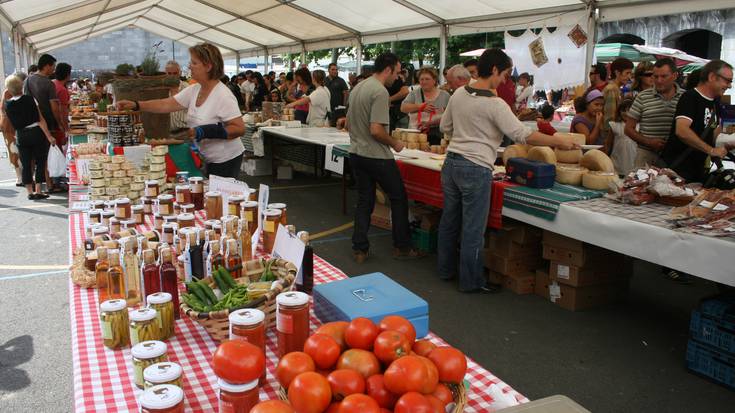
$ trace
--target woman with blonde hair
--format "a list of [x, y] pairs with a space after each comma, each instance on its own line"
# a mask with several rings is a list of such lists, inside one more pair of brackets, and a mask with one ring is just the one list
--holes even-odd
[[639, 93], [644, 90], [652, 88], [654, 86], [653, 77], [653, 63], [649, 62], [640, 62], [636, 67], [633, 74], [633, 82], [631, 92], [625, 96], [628, 97], [635, 97]]
[[224, 75], [224, 63], [219, 49], [212, 44], [204, 43], [189, 48], [191, 77], [197, 82], [175, 95], [167, 98], [145, 101], [119, 101], [116, 105], [119, 110], [132, 110], [156, 113], [169, 113], [181, 110], [187, 110], [188, 136], [198, 144], [205, 161], [206, 174], [235, 178], [239, 176], [244, 147], [239, 137], [244, 134], [245, 128], [236, 98], [228, 88], [219, 79]]
[[409, 122], [408, 127], [411, 129], [419, 129], [428, 135], [429, 145], [438, 145], [442, 137], [439, 127], [443, 113], [448, 104], [450, 96], [448, 92], [438, 88], [438, 76], [436, 70], [432, 68], [423, 68], [418, 71], [418, 79], [419, 87], [412, 90], [403, 101], [400, 108], [402, 112], [409, 115]]
[[[15, 171], [16, 177], [16, 186], [20, 187], [24, 186], [22, 178], [21, 166], [18, 148], [16, 142], [16, 132], [6, 115], [5, 110], [5, 102], [12, 97], [12, 95], [7, 88], [3, 91], [2, 100], [2, 105], [0, 109], [0, 131], [2, 132], [9, 155], [8, 159]], [[20, 78], [22, 83], [25, 80], [26, 76], [24, 72], [17, 72], [12, 75]]]

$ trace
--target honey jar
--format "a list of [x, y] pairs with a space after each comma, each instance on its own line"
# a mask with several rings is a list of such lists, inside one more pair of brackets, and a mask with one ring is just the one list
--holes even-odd
[[191, 191], [191, 186], [187, 184], [182, 185], [176, 185], [175, 190], [176, 202], [179, 204], [187, 204], [192, 202]]
[[233, 196], [228, 197], [228, 208], [227, 215], [234, 215], [238, 216], [240, 212], [240, 204], [245, 201], [244, 196], [235, 195], [231, 195]]
[[195, 225], [195, 218], [193, 213], [182, 213], [177, 216], [177, 221], [179, 228], [194, 227]]
[[162, 194], [157, 197], [158, 212], [164, 216], [169, 216], [174, 214], [174, 210], [173, 206], [174, 200], [174, 196], [169, 194]]
[[115, 201], [115, 217], [120, 220], [126, 220], [131, 218], [132, 216], [130, 199], [126, 198], [120, 198]]
[[280, 219], [280, 223], [285, 226], [287, 225], [287, 208], [285, 203], [272, 203], [268, 205], [268, 209], [277, 209], [282, 211], [282, 214]]
[[155, 198], [159, 196], [160, 194], [158, 181], [156, 180], [149, 180], [145, 182], [145, 188], [144, 193], [145, 197], [151, 198]]
[[210, 191], [205, 194], [205, 203], [206, 215], [208, 219], [218, 219], [222, 217], [223, 211], [223, 200], [222, 193], [218, 191]]
[[266, 209], [264, 212], [265, 218], [263, 225], [263, 231], [264, 247], [267, 252], [271, 253], [275, 242], [276, 234], [281, 217], [281, 210], [275, 209]]

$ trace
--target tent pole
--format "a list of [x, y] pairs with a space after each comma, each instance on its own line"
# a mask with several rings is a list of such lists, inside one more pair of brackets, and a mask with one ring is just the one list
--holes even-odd
[[[594, 51], [597, 35], [597, 9], [594, 1], [589, 4], [588, 10], [588, 25], [587, 30], [588, 38], [587, 45], [586, 64], [584, 69], [586, 74], [592, 65], [594, 57]], [[585, 85], [589, 87], [589, 76], [585, 76]]]
[[302, 42], [301, 47], [302, 45], [301, 54], [301, 58], [300, 65], [305, 65], [306, 63], [306, 52], [305, 43]]
[[357, 75], [361, 74], [362, 70], [361, 70], [363, 55], [363, 47], [362, 40], [358, 37], [357, 41], [356, 50], [356, 75]]
[[448, 31], [448, 25], [442, 25], [440, 34], [439, 43], [439, 54], [440, 52], [439, 61], [439, 78], [440, 82], [447, 80], [443, 76], [444, 70], [446, 66], [446, 59]]
[[240, 52], [236, 52], [236, 65], [235, 74], [236, 76], [239, 72], [240, 74], [240, 69], [241, 57]]

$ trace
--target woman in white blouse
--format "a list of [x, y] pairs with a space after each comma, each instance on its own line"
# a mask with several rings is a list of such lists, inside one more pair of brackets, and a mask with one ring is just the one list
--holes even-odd
[[156, 113], [169, 113], [186, 109], [190, 137], [198, 143], [201, 153], [204, 157], [207, 174], [235, 178], [239, 175], [244, 148], [240, 138], [244, 133], [245, 127], [235, 96], [219, 79], [223, 74], [224, 63], [219, 49], [211, 44], [205, 43], [189, 48], [191, 77], [197, 82], [172, 97], [146, 101], [120, 101], [115, 104], [119, 110], [137, 110]]
[[313, 92], [307, 96], [301, 98], [286, 105], [287, 109], [302, 105], [309, 104], [309, 109], [306, 122], [310, 127], [320, 127], [329, 125], [329, 118], [331, 95], [329, 89], [325, 87], [326, 73], [322, 70], [314, 70], [312, 73], [312, 78], [315, 88]]
[[517, 111], [524, 109], [528, 106], [528, 99], [532, 96], [533, 92], [530, 75], [525, 72], [519, 75], [518, 82], [519, 86], [515, 102]]

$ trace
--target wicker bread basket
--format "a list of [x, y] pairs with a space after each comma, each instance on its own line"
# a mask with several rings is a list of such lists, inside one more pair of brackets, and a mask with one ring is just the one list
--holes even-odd
[[[218, 342], [229, 338], [229, 316], [230, 312], [245, 308], [257, 308], [266, 314], [265, 323], [266, 328], [275, 323], [276, 309], [276, 296], [282, 292], [293, 290], [297, 271], [295, 265], [289, 261], [281, 259], [276, 259], [271, 266], [271, 270], [277, 278], [271, 290], [261, 297], [252, 300], [242, 307], [209, 312], [198, 312], [184, 303], [180, 304], [180, 310], [193, 320], [203, 326], [213, 339]], [[239, 284], [245, 284], [258, 281], [265, 270], [262, 260], [252, 260], [244, 263], [242, 276], [234, 280]], [[204, 279], [211, 287], [215, 288], [214, 280], [209, 277]]]

